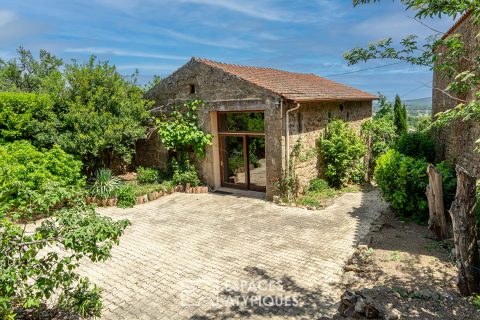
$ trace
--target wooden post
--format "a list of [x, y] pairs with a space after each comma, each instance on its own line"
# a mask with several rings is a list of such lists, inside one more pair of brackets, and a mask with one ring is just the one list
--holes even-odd
[[456, 256], [458, 268], [457, 285], [462, 295], [466, 296], [476, 293], [480, 293], [480, 261], [477, 242], [478, 238], [476, 224], [476, 179], [472, 176], [463, 168], [457, 165], [456, 169], [457, 175], [457, 189], [455, 198], [449, 211], [452, 219], [453, 227]]
[[447, 239], [447, 229], [443, 197], [442, 179], [442, 175], [440, 171], [433, 165], [429, 164], [427, 168], [427, 172], [429, 177], [429, 185], [427, 186], [426, 193], [428, 201], [429, 209], [429, 228], [433, 233], [438, 240], [443, 240]]
[[365, 166], [366, 170], [365, 177], [365, 181], [370, 184], [372, 175], [370, 162], [372, 157], [372, 149], [373, 139], [371, 135], [369, 134], [366, 138], [366, 143], [367, 151], [365, 157]]

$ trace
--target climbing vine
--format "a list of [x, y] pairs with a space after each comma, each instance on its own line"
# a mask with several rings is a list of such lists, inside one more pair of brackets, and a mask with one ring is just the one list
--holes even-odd
[[204, 104], [199, 100], [194, 100], [181, 105], [172, 107], [168, 112], [162, 113], [157, 120], [157, 129], [163, 144], [167, 150], [176, 152], [179, 159], [189, 152], [193, 152], [200, 157], [205, 157], [205, 150], [206, 146], [210, 145], [212, 140], [212, 136], [203, 132], [198, 125], [198, 108]]

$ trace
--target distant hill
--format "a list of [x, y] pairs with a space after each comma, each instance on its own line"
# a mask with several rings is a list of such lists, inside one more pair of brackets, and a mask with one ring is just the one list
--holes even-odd
[[425, 98], [406, 100], [404, 102], [407, 107], [407, 112], [412, 115], [425, 114], [431, 114], [432, 106], [432, 99], [431, 97], [427, 97]]
[[426, 107], [431, 109], [432, 103], [432, 99], [431, 97], [428, 97], [424, 98], [408, 100], [405, 100], [404, 102], [407, 106], [416, 107]]
[[[402, 101], [406, 104], [407, 108], [407, 111], [409, 115], [427, 115], [431, 114], [432, 104], [432, 99], [431, 97], [428, 97], [424, 98], [414, 99], [408, 100], [406, 100]], [[378, 104], [374, 102], [374, 112], [378, 111]]]

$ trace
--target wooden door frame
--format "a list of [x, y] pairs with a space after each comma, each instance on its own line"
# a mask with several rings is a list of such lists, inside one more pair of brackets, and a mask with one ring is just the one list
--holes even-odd
[[[237, 131], [217, 132], [218, 136], [219, 149], [220, 171], [221, 185], [225, 187], [229, 187], [234, 188], [245, 190], [249, 190], [261, 192], [266, 192], [266, 187], [252, 186], [250, 184], [250, 175], [248, 139], [250, 137], [265, 137], [265, 133], [263, 132]], [[224, 176], [225, 170], [225, 166], [223, 154], [224, 147], [223, 138], [229, 136], [242, 137], [243, 142], [244, 156], [245, 184], [236, 184], [225, 182], [225, 178]], [[256, 112], [265, 112], [263, 111], [246, 110], [244, 111], [226, 111], [218, 112], [218, 114], [249, 112], [255, 113]], [[219, 119], [217, 116], [217, 127], [219, 127], [218, 124]]]

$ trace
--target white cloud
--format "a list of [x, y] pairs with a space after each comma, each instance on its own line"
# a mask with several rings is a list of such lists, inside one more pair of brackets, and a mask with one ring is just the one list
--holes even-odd
[[181, 60], [188, 60], [189, 57], [173, 55], [163, 54], [158, 54], [139, 51], [134, 51], [124, 50], [113, 48], [91, 47], [83, 47], [81, 48], [68, 48], [64, 50], [64, 52], [75, 53], [80, 53], [99, 54], [108, 55], [123, 56], [134, 57], [151, 58], [158, 59]]
[[233, 49], [237, 49], [249, 47], [252, 45], [251, 43], [240, 39], [231, 38], [216, 40], [207, 39], [196, 36], [183, 33], [168, 29], [162, 28], [156, 28], [155, 31], [176, 39], [188, 42], [193, 43], [210, 46], [228, 48]]
[[17, 20], [18, 18], [14, 12], [9, 10], [0, 10], [0, 28], [4, 27], [13, 22]]
[[178, 65], [171, 65], [151, 64], [132, 64], [128, 65], [116, 65], [116, 68], [121, 71], [128, 70], [134, 71], [133, 70], [137, 69], [141, 72], [144, 71], [165, 72], [171, 72], [175, 70], [180, 66]]
[[275, 21], [280, 21], [291, 20], [291, 15], [284, 11], [278, 10], [272, 7], [262, 7], [259, 1], [252, 2], [250, 1], [219, 0], [178, 0], [181, 2], [187, 3], [191, 3], [214, 6], [223, 8], [231, 11], [240, 13], [244, 14], [248, 16], [266, 20]]

